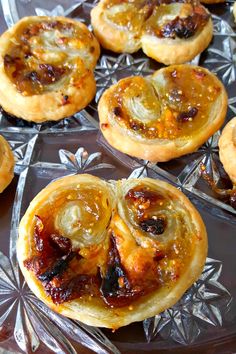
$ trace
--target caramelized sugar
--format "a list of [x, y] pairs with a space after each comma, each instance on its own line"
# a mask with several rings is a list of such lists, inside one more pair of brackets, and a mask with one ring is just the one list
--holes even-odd
[[[199, 132], [206, 124], [211, 117], [210, 112], [222, 89], [216, 78], [200, 68], [188, 66], [172, 66], [165, 69], [164, 74], [164, 85], [162, 76], [157, 74], [154, 78], [148, 80], [141, 77], [134, 77], [125, 79], [119, 82], [114, 94], [110, 99], [109, 104], [113, 118], [122, 128], [127, 128], [137, 135], [144, 138], [153, 139], [157, 138], [170, 140], [178, 138], [190, 138]], [[135, 104], [139, 109], [135, 110]]]
[[[142, 26], [144, 21], [149, 17], [152, 12], [155, 2], [151, 0], [133, 0], [135, 1], [129, 0], [113, 0], [106, 3], [104, 8], [108, 10], [107, 14], [107, 18], [112, 22], [118, 26], [124, 27], [132, 31], [139, 31]], [[113, 7], [117, 6], [117, 11], [114, 11]], [[109, 11], [110, 8], [113, 11]]]

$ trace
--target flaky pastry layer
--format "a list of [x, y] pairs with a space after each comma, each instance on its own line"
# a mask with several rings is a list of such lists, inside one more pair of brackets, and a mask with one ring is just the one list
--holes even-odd
[[14, 156], [8, 143], [3, 136], [0, 135], [0, 193], [9, 185], [12, 180], [14, 176], [14, 164], [15, 164], [14, 160]]

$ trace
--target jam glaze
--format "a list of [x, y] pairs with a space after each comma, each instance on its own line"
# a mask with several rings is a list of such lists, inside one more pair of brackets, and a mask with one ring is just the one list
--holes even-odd
[[[151, 0], [136, 0], [132, 1], [128, 0], [110, 0], [104, 3], [104, 9], [107, 10], [107, 19], [113, 23], [117, 26], [125, 28], [129, 30], [129, 31], [133, 31], [139, 33], [145, 21], [149, 18], [153, 11], [155, 5], [155, 1]], [[117, 11], [114, 11], [115, 6], [117, 9]]]
[[20, 29], [11, 42], [4, 57], [4, 67], [6, 73], [17, 89], [22, 95], [26, 96], [37, 95], [52, 90], [55, 84], [63, 82], [72, 83], [75, 85], [77, 80], [85, 75], [87, 69], [79, 55], [75, 57], [73, 53], [85, 50], [91, 40], [90, 34], [84, 33], [72, 23], [57, 21], [48, 21], [44, 20], [26, 25]]
[[221, 91], [221, 89], [216, 78], [215, 82], [208, 73], [200, 68], [188, 66], [174, 65], [160, 71], [153, 77], [132, 77], [121, 80], [116, 86], [114, 93], [109, 100], [110, 113], [111, 121], [122, 128], [128, 129], [129, 132], [141, 138], [152, 139], [166, 139], [171, 140], [179, 138], [189, 138], [202, 129], [208, 118], [210, 112]]
[[[70, 190], [54, 202], [51, 210], [39, 209], [39, 215], [35, 215], [33, 238], [31, 246], [31, 256], [24, 261], [24, 265], [29, 271], [33, 272], [42, 285], [46, 293], [56, 305], [75, 299], [91, 298], [96, 297], [110, 308], [128, 306], [135, 300], [146, 295], [162, 286], [167, 286], [177, 280], [181, 274], [189, 257], [191, 257], [191, 246], [188, 240], [183, 216], [172, 209], [169, 199], [142, 184], [128, 190], [123, 199], [124, 206], [128, 211], [128, 217], [135, 226], [145, 241], [145, 247], [134, 238], [131, 231], [127, 229], [127, 233], [122, 234], [116, 224], [116, 220], [121, 218], [117, 213], [109, 217], [110, 223], [106, 228], [106, 236], [100, 243], [96, 243], [96, 239], [88, 245], [78, 247], [73, 236], [67, 234], [61, 235], [55, 225], [55, 219], [62, 205], [66, 204], [68, 199], [75, 201], [75, 196]], [[97, 225], [92, 226], [95, 211], [91, 201], [97, 197], [91, 194], [88, 198], [87, 209], [91, 214], [91, 220], [88, 212], [86, 222], [93, 236]], [[167, 232], [174, 232], [168, 230], [171, 224], [168, 218], [176, 218], [180, 233], [169, 241], [164, 242]], [[104, 212], [98, 199], [96, 215], [99, 221]], [[78, 220], [78, 230], [86, 228], [83, 220]], [[80, 237], [79, 231], [75, 237]]]
[[[200, 4], [188, 3], [175, 3], [177, 2], [169, 4], [163, 4], [159, 7], [155, 7], [153, 14], [145, 24], [143, 31], [147, 34], [162, 38], [176, 39], [177, 38], [189, 38], [193, 36], [198, 32], [202, 30], [208, 21], [210, 17], [209, 13]], [[165, 17], [170, 18], [163, 21]], [[175, 14], [179, 13], [179, 15]]]

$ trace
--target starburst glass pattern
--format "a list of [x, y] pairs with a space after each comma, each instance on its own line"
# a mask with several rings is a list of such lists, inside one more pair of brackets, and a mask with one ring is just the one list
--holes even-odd
[[22, 135], [11, 135], [13, 136], [9, 137], [8, 141], [14, 154], [15, 158], [16, 165], [15, 172], [17, 172], [21, 171], [21, 167], [28, 166], [30, 162], [31, 157], [37, 137], [37, 136], [30, 137]]
[[137, 168], [134, 170], [132, 172], [128, 178], [128, 179], [137, 178], [143, 178], [148, 177], [147, 163], [149, 162], [146, 162], [144, 166]]
[[220, 38], [220, 45], [214, 46], [209, 47], [208, 52], [207, 50], [208, 56], [205, 62], [204, 61], [204, 66], [210, 67], [213, 72], [217, 73], [224, 83], [229, 84], [235, 81], [236, 74], [235, 73], [236, 49], [236, 37], [228, 36], [230, 37], [226, 37]]
[[224, 314], [230, 309], [231, 297], [227, 289], [218, 281], [222, 270], [222, 264], [220, 261], [209, 258], [208, 257], [202, 274], [198, 281], [188, 290], [177, 304], [171, 308], [156, 316], [148, 319], [143, 322], [145, 334], [148, 341], [153, 340], [158, 334], [165, 339], [170, 339], [181, 344], [189, 344], [194, 343], [197, 338], [201, 333], [204, 326], [202, 325], [222, 326], [223, 318]]
[[228, 100], [228, 106], [231, 111], [233, 114], [231, 117], [232, 117], [236, 115], [236, 96], [234, 97], [230, 97]]
[[[80, 7], [86, 0], [81, 0], [79, 1], [78, 1], [74, 4], [68, 8], [66, 10], [62, 5], [58, 5], [51, 10], [47, 10], [43, 8], [35, 8], [35, 11], [38, 16], [68, 16], [74, 11]], [[81, 20], [84, 22], [84, 19]]]
[[235, 35], [235, 33], [232, 27], [224, 20], [220, 17], [216, 15], [213, 14], [212, 17], [213, 21], [214, 35], [226, 35], [228, 36]]
[[87, 151], [82, 147], [79, 147], [75, 154], [74, 154], [69, 151], [61, 149], [59, 152], [59, 155], [61, 162], [67, 169], [76, 173], [84, 172], [88, 172], [100, 169], [113, 169], [114, 167], [113, 165], [103, 162], [102, 161], [102, 153], [100, 152], [96, 152], [89, 155]]
[[23, 119], [8, 116], [6, 113], [0, 114], [0, 121], [1, 131], [9, 133], [30, 133], [34, 134], [41, 133], [47, 133], [68, 132], [70, 131], [77, 132], [85, 130], [92, 130], [96, 129], [97, 123], [92, 116], [90, 116], [84, 109], [74, 115], [64, 119], [57, 121], [52, 121], [41, 123], [43, 124], [38, 124], [31, 122], [24, 121]]

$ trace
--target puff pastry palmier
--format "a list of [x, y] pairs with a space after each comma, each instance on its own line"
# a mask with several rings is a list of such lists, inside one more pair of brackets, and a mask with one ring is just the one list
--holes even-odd
[[12, 180], [14, 176], [14, 156], [8, 143], [2, 135], [0, 135], [0, 193], [9, 185]]
[[94, 326], [100, 326], [115, 329], [133, 322], [155, 315], [174, 304], [200, 275], [204, 264], [207, 252], [207, 237], [205, 227], [199, 214], [187, 198], [176, 188], [164, 182], [147, 178], [106, 182], [92, 175], [77, 175], [65, 177], [50, 184], [37, 195], [31, 203], [20, 224], [17, 251], [20, 267], [31, 290], [52, 309], [61, 314]]
[[224, 87], [214, 74], [203, 68], [184, 64], [171, 66], [156, 71], [152, 76], [144, 77], [137, 76], [123, 79], [105, 91], [100, 100], [98, 107], [101, 131], [109, 143], [117, 149], [132, 156], [156, 162], [166, 161], [194, 151], [208, 139], [212, 134], [218, 130], [223, 123], [227, 107], [227, 95]]
[[91, 12], [91, 20], [95, 34], [99, 41], [103, 47], [119, 53], [124, 52], [132, 53], [142, 48], [145, 54], [154, 59], [165, 64], [178, 64], [186, 62], [192, 59], [206, 48], [210, 42], [213, 34], [213, 27], [209, 12], [197, 1], [171, 1], [165, 0], [161, 1], [151, 0], [102, 0]]
[[236, 117], [232, 119], [231, 119], [224, 128], [220, 137], [219, 142], [219, 156], [225, 170], [229, 176], [234, 185], [236, 185]]
[[93, 98], [96, 88], [93, 71], [100, 53], [99, 44], [93, 35], [84, 24], [64, 17], [25, 17], [0, 37], [0, 104], [6, 112], [29, 121], [40, 122], [51, 120], [57, 120], [73, 114], [85, 107]]

